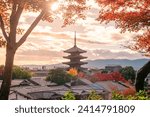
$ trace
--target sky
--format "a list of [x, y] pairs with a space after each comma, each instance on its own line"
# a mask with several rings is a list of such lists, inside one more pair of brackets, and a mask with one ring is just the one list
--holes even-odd
[[[88, 3], [94, 5], [91, 9], [86, 12], [87, 17], [85, 21], [80, 19], [75, 24], [67, 26], [64, 28], [61, 27], [63, 23], [63, 20], [59, 18], [55, 19], [53, 23], [49, 23], [42, 21], [39, 23], [29, 36], [27, 40], [17, 51], [15, 58], [14, 64], [18, 65], [33, 64], [37, 65], [54, 64], [63, 62], [68, 61], [62, 57], [68, 55], [62, 51], [73, 47], [74, 43], [74, 33], [76, 30], [77, 34], [76, 36], [77, 38], [77, 46], [87, 51], [88, 52], [82, 55], [89, 57], [88, 58], [88, 60], [103, 59], [134, 59], [145, 58], [141, 54], [124, 47], [127, 44], [134, 38], [135, 34], [136, 33], [125, 32], [127, 33], [120, 33], [120, 29], [116, 29], [114, 23], [112, 22], [106, 25], [107, 24], [101, 24], [97, 21], [95, 20], [98, 16], [99, 8], [97, 5], [92, 2], [93, 3]], [[20, 27], [26, 29], [28, 28], [37, 15], [38, 14], [28, 13], [24, 13], [21, 18], [20, 21]], [[0, 48], [0, 64], [4, 64], [5, 62], [5, 48]], [[18, 36], [18, 40], [19, 38], [21, 36]]]

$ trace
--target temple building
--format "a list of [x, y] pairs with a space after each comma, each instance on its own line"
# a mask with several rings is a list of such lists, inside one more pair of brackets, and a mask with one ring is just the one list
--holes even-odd
[[79, 70], [80, 70], [84, 69], [80, 66], [88, 63], [86, 62], [81, 61], [81, 59], [85, 59], [88, 58], [81, 55], [79, 54], [86, 53], [86, 51], [81, 49], [78, 47], [77, 48], [76, 39], [76, 33], [75, 31], [74, 42], [74, 46], [73, 47], [69, 49], [64, 51], [65, 53], [69, 53], [69, 55], [62, 58], [65, 58], [71, 60], [68, 62], [63, 62], [63, 64], [65, 64], [69, 65], [69, 68], [75, 68]]

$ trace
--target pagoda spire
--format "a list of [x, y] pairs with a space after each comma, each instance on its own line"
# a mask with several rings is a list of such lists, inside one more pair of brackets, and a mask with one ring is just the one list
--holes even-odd
[[76, 32], [75, 30], [74, 37], [74, 46], [76, 46]]

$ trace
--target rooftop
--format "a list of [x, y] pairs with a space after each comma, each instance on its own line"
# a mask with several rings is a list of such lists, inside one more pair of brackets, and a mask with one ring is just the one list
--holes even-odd
[[86, 51], [81, 49], [75, 45], [75, 46], [69, 49], [64, 51], [64, 52], [69, 53], [84, 53], [88, 51]]

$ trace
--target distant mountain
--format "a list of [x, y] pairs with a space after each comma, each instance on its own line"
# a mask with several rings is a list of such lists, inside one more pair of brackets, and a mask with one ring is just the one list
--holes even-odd
[[140, 68], [146, 63], [150, 60], [150, 59], [138, 59], [134, 60], [124, 59], [100, 59], [96, 60], [91, 60], [87, 61], [88, 63], [89, 64], [85, 65], [85, 67], [92, 68], [103, 68], [108, 65], [121, 65], [123, 67], [127, 66], [131, 66], [135, 68], [134, 69], [138, 70]]
[[[102, 69], [100, 68], [105, 68], [105, 66], [110, 65], [121, 65], [122, 67], [129, 66], [135, 67], [133, 68], [136, 70], [140, 69], [143, 65], [149, 61], [150, 59], [138, 59], [134, 60], [124, 59], [98, 59], [96, 60], [87, 60], [88, 64], [86, 65], [84, 65], [84, 67], [89, 68], [97, 68]], [[61, 63], [59, 64], [43, 65], [21, 65], [24, 67], [28, 67], [32, 69], [42, 69], [42, 66], [46, 66], [47, 69], [51, 69], [61, 67], [65, 67], [67, 66]]]

